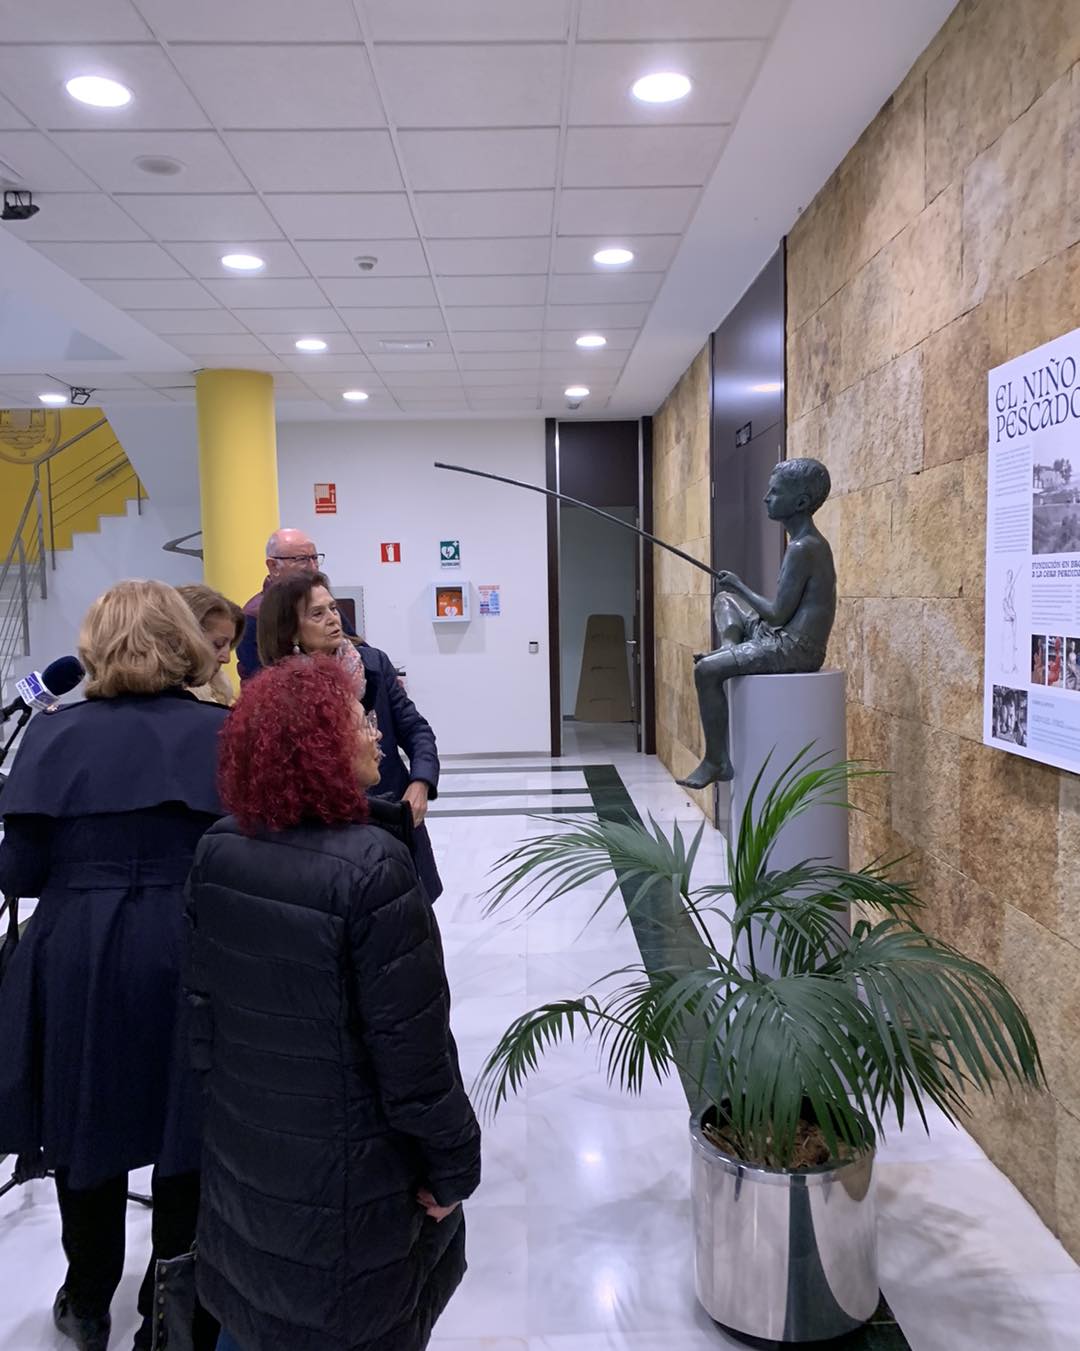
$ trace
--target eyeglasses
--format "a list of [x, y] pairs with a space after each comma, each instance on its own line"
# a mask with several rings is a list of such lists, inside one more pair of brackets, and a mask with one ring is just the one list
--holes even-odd
[[313, 553], [309, 554], [293, 555], [289, 556], [273, 555], [268, 556], [277, 561], [283, 561], [295, 563], [309, 563], [321, 568], [325, 559], [325, 553]]

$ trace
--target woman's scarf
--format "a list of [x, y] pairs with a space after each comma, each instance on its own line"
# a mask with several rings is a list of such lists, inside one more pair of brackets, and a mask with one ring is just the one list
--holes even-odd
[[357, 698], [362, 700], [366, 689], [366, 673], [358, 645], [346, 639], [338, 649], [335, 655], [355, 684]]

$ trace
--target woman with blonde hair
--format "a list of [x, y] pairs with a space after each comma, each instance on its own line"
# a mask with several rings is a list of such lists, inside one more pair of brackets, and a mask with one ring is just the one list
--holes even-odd
[[191, 610], [212, 648], [217, 662], [217, 668], [210, 681], [191, 690], [198, 699], [229, 707], [235, 700], [235, 690], [224, 671], [244, 634], [246, 621], [242, 608], [211, 587], [201, 584], [189, 584], [178, 587], [177, 591]]
[[[180, 971], [185, 942], [184, 887], [197, 843], [221, 813], [216, 786], [217, 742], [226, 711], [189, 693], [214, 675], [214, 656], [193, 615], [174, 589], [158, 581], [124, 581], [94, 602], [83, 623], [78, 651], [87, 672], [85, 701], [40, 714], [29, 724], [2, 799], [4, 837], [0, 849], [0, 892], [40, 898], [0, 986], [0, 1151], [36, 1156], [55, 1174], [68, 1270], [52, 1311], [57, 1328], [84, 1351], [106, 1351], [110, 1327], [110, 1306], [124, 1267], [127, 1172], [153, 1164], [153, 1251], [137, 1304], [144, 1319], [134, 1346], [151, 1347], [154, 1262], [189, 1250], [197, 1218], [200, 1155], [198, 1092], [185, 1052]], [[216, 1325], [199, 1309], [193, 1330], [196, 1351], [214, 1347]]]

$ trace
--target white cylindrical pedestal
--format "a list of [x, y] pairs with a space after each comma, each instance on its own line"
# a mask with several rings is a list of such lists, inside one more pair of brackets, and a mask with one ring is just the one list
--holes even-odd
[[[825, 755], [829, 764], [846, 760], [846, 680], [843, 671], [826, 670], [807, 674], [750, 675], [729, 681], [731, 758], [735, 769], [731, 800], [731, 838], [734, 846], [747, 797], [766, 758], [772, 756], [757, 795], [758, 806], [784, 768], [812, 742], [812, 755]], [[849, 812], [841, 807], [824, 805], [812, 808], [789, 823], [780, 834], [769, 865], [773, 870], [784, 869], [810, 858], [823, 859], [842, 868], [849, 867], [848, 830]], [[759, 958], [757, 965], [773, 975], [772, 964]]]

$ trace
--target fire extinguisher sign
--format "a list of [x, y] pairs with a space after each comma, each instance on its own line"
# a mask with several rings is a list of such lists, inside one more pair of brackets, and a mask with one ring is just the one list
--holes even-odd
[[336, 483], [314, 483], [315, 514], [337, 514], [336, 489]]
[[385, 564], [393, 564], [401, 562], [401, 547], [399, 542], [385, 542], [380, 544], [381, 556], [381, 562]]

